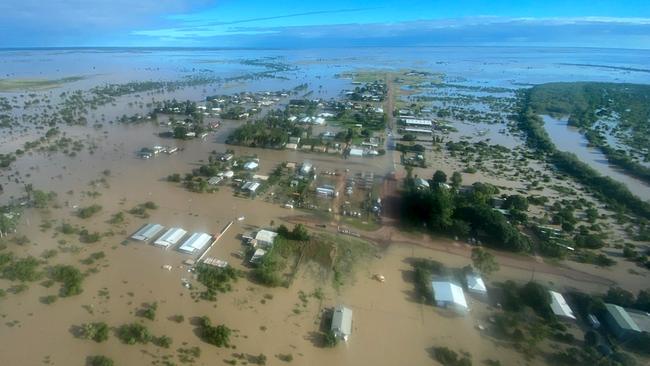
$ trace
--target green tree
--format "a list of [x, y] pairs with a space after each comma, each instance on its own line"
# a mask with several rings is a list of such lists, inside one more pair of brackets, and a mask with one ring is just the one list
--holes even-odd
[[499, 270], [499, 265], [496, 261], [494, 256], [490, 253], [479, 247], [472, 248], [471, 256], [473, 264], [473, 266], [479, 270], [479, 272], [487, 276]]
[[436, 170], [433, 175], [432, 180], [435, 184], [446, 183], [447, 179], [447, 174], [440, 170]]
[[451, 183], [452, 187], [456, 189], [460, 188], [460, 187], [462, 183], [462, 174], [456, 171], [452, 174], [451, 179]]

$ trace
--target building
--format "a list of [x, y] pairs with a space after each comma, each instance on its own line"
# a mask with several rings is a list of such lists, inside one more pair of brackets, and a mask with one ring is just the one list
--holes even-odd
[[216, 177], [212, 177], [206, 182], [211, 185], [217, 185], [221, 182], [223, 178], [218, 176], [214, 176]]
[[263, 229], [258, 231], [255, 237], [255, 239], [258, 245], [266, 247], [269, 247], [273, 245], [274, 241], [278, 234], [275, 232]]
[[469, 309], [462, 288], [456, 284], [446, 281], [433, 281], [431, 283], [433, 292], [434, 300], [437, 306], [450, 309], [462, 314], [466, 313]]
[[551, 309], [554, 314], [559, 317], [566, 319], [575, 320], [576, 318], [572, 310], [564, 298], [560, 293], [553, 291], [549, 291], [551, 298]]
[[469, 273], [466, 275], [467, 287], [468, 291], [473, 294], [483, 297], [487, 297], [487, 289], [485, 284], [482, 278], [478, 274], [474, 273]]
[[145, 225], [134, 234], [131, 237], [132, 239], [146, 242], [152, 239], [161, 232], [164, 228], [162, 225], [149, 223]]
[[308, 176], [312, 170], [313, 169], [313, 165], [309, 162], [308, 161], [304, 161], [299, 171], [299, 174], [303, 176]]
[[414, 182], [417, 189], [429, 189], [430, 187], [429, 182], [426, 180], [422, 178], [416, 178]]
[[193, 234], [177, 249], [180, 251], [189, 254], [197, 254], [207, 245], [213, 240], [213, 237], [206, 233], [198, 232]]
[[253, 170], [257, 169], [259, 165], [257, 162], [253, 161], [248, 161], [250, 162], [246, 162], [243, 167], [247, 170]]
[[154, 245], [163, 247], [166, 249], [175, 246], [188, 232], [180, 228], [171, 228], [166, 231], [161, 237], [154, 242]]
[[351, 148], [349, 154], [351, 156], [358, 157], [362, 157], [363, 155], [363, 149], [357, 148]]
[[293, 150], [297, 150], [298, 148], [298, 144], [294, 143], [287, 143], [285, 146], [286, 149]]
[[256, 264], [260, 262], [262, 258], [266, 255], [267, 251], [263, 249], [259, 248], [257, 248], [249, 261], [252, 264]]
[[251, 181], [248, 181], [244, 183], [241, 188], [242, 190], [247, 192], [250, 194], [255, 194], [257, 190], [260, 186], [260, 183]]
[[352, 330], [352, 310], [342, 305], [337, 305], [334, 309], [333, 315], [332, 319], [331, 330], [335, 337], [341, 340], [347, 341], [348, 340]]
[[617, 305], [611, 304], [605, 304], [605, 322], [610, 330], [618, 339], [625, 340], [635, 337], [642, 331], [625, 309]]
[[429, 134], [433, 134], [433, 131], [430, 129], [422, 128], [418, 128], [406, 127], [408, 128], [404, 128], [403, 131], [405, 133], [416, 133]]
[[432, 127], [432, 121], [430, 120], [421, 119], [409, 118], [403, 118], [402, 120], [404, 124], [409, 125], [407, 126], [427, 127]]
[[331, 198], [336, 196], [337, 194], [334, 187], [329, 185], [324, 185], [316, 188], [316, 192], [317, 196], [327, 198]]

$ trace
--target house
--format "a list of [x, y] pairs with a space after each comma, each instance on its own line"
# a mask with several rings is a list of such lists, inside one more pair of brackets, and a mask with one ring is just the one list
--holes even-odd
[[154, 243], [154, 245], [162, 247], [166, 249], [175, 246], [188, 232], [180, 228], [175, 227], [169, 229], [158, 239]]
[[426, 180], [422, 178], [416, 178], [414, 182], [417, 189], [429, 189], [430, 187], [429, 182]]
[[309, 162], [308, 161], [304, 161], [300, 169], [299, 174], [303, 176], [308, 176], [312, 170], [313, 169], [313, 165]]
[[248, 192], [250, 194], [254, 194], [260, 186], [260, 183], [251, 181], [247, 181], [242, 185], [241, 190], [244, 191]]
[[407, 118], [403, 118], [402, 120], [404, 124], [408, 126], [421, 127], [432, 127], [432, 121], [430, 120], [421, 119]]
[[152, 239], [164, 229], [163, 225], [149, 223], [145, 225], [134, 234], [130, 237], [133, 239], [138, 241], [142, 241], [146, 242]]
[[448, 281], [432, 281], [431, 285], [432, 287], [434, 300], [437, 306], [450, 309], [462, 314], [466, 313], [469, 309], [462, 288], [455, 284]]
[[208, 180], [208, 184], [212, 185], [216, 185], [220, 183], [221, 182], [223, 178], [218, 176], [214, 176], [216, 177], [212, 177]]
[[196, 254], [200, 252], [204, 247], [214, 240], [212, 236], [206, 233], [198, 232], [192, 234], [178, 249], [179, 251], [184, 252], [188, 254]]
[[267, 251], [263, 249], [259, 248], [257, 249], [256, 249], [251, 258], [249, 261], [252, 264], [256, 264], [260, 262], [262, 258], [266, 255]]
[[337, 196], [337, 192], [336, 192], [334, 187], [330, 185], [322, 185], [324, 186], [317, 187], [316, 190], [316, 194], [321, 197], [330, 198]]
[[332, 318], [331, 331], [337, 339], [346, 341], [348, 340], [352, 330], [352, 310], [342, 305], [337, 305], [334, 309]]
[[259, 165], [257, 162], [253, 161], [248, 161], [250, 162], [246, 162], [243, 167], [247, 170], [253, 170], [257, 169]]
[[433, 134], [433, 131], [430, 129], [423, 128], [419, 128], [408, 127], [403, 129], [403, 131], [406, 133], [416, 133], [429, 134]]
[[228, 170], [228, 171], [223, 172], [223, 177], [229, 179], [233, 177], [234, 176], [234, 172], [232, 170]]
[[351, 148], [349, 154], [351, 156], [358, 157], [362, 157], [363, 155], [363, 149], [357, 148]]
[[275, 232], [263, 229], [258, 231], [255, 237], [255, 239], [258, 245], [266, 247], [270, 247], [273, 245], [274, 241], [278, 234]]
[[566, 319], [575, 320], [576, 318], [572, 310], [569, 306], [564, 298], [560, 293], [553, 291], [549, 291], [551, 298], [551, 309], [554, 314], [559, 317]]
[[605, 304], [605, 322], [610, 330], [618, 339], [627, 340], [636, 336], [642, 331], [625, 309], [617, 305], [611, 304]]
[[292, 150], [296, 150], [298, 149], [298, 145], [295, 143], [287, 143], [285, 146], [286, 149]]
[[473, 294], [483, 297], [487, 297], [487, 289], [485, 284], [482, 278], [478, 274], [474, 273], [469, 273], [466, 275], [467, 287], [468, 291]]
[[235, 155], [227, 153], [222, 155], [221, 155], [219, 159], [224, 162], [230, 161], [234, 156]]

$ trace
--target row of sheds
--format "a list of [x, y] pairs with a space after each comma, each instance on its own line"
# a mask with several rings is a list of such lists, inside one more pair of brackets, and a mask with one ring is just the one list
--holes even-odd
[[[450, 281], [432, 281], [431, 284], [436, 304], [438, 306], [452, 309], [460, 313], [465, 313], [470, 310], [462, 287]], [[560, 318], [571, 320], [575, 320], [576, 318], [574, 313], [563, 296], [558, 292], [550, 290], [549, 292], [551, 300], [550, 306], [553, 313]], [[472, 273], [466, 275], [467, 287], [468, 292], [483, 298], [487, 297], [487, 288], [482, 278], [476, 274]]]
[[178, 247], [178, 251], [189, 254], [198, 254], [208, 245], [214, 241], [214, 236], [203, 232], [197, 232], [190, 234], [183, 242], [182, 239], [186, 237], [188, 232], [182, 228], [174, 227], [163, 230], [166, 228], [159, 224], [155, 224], [149, 223], [140, 228], [137, 232], [132, 235], [131, 239], [144, 242], [151, 242], [155, 245], [167, 249], [172, 248], [182, 241], [182, 244]]

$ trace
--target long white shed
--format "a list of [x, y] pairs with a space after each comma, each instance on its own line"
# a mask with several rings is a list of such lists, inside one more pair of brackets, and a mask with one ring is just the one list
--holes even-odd
[[163, 247], [168, 248], [175, 246], [188, 232], [180, 228], [175, 227], [169, 229], [158, 239], [154, 243], [154, 245]]
[[192, 234], [178, 249], [179, 251], [184, 252], [190, 254], [196, 254], [202, 250], [206, 245], [209, 245], [212, 240], [214, 240], [212, 236], [206, 233], [198, 232]]
[[146, 242], [152, 239], [161, 232], [164, 228], [162, 225], [149, 223], [145, 225], [134, 234], [131, 237], [132, 239], [140, 241], [144, 241]]

